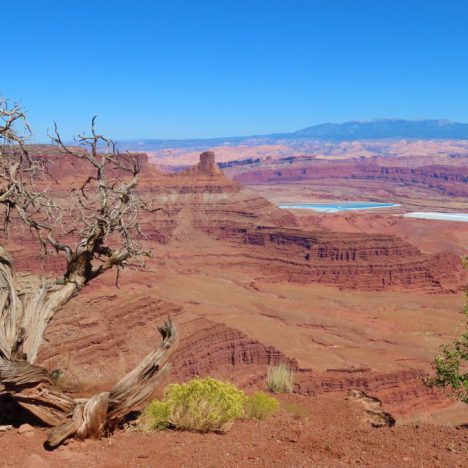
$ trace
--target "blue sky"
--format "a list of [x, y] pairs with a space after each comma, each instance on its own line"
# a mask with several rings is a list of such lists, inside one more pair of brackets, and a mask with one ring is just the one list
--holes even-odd
[[2, 2], [0, 93], [20, 102], [28, 109], [36, 140], [45, 142], [48, 129], [56, 119], [66, 138], [85, 129], [91, 117], [97, 113], [100, 128], [113, 138], [183, 138], [245, 135], [294, 130], [318, 123], [390, 117], [415, 118], [444, 118], [468, 122], [468, 1], [371, 0], [198, 0], [194, 1], [44, 0]]

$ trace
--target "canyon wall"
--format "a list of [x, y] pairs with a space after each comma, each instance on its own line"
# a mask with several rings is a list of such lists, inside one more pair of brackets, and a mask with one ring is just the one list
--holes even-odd
[[[298, 357], [284, 349], [284, 340], [268, 341], [262, 327], [270, 320], [277, 324], [274, 331], [280, 339], [286, 332], [304, 341], [304, 352], [312, 354], [322, 346], [331, 353], [339, 352], [334, 345], [321, 345], [301, 335], [302, 328], [283, 320], [282, 297], [278, 297], [277, 310], [281, 320], [268, 319], [272, 313], [262, 302], [259, 317], [248, 316], [255, 299], [249, 299], [241, 306], [240, 290], [255, 294], [256, 282], [313, 286], [318, 283], [354, 289], [378, 291], [399, 290], [398, 294], [412, 294], [416, 292], [445, 293], [459, 289], [464, 281], [457, 256], [448, 254], [424, 255], [419, 249], [395, 236], [380, 234], [348, 233], [302, 230], [295, 217], [287, 211], [279, 209], [257, 193], [226, 177], [216, 164], [213, 155], [209, 153], [202, 155], [199, 164], [177, 174], [161, 173], [148, 163], [145, 155], [137, 155], [142, 171], [138, 188], [140, 195], [162, 209], [154, 213], [143, 213], [142, 227], [145, 234], [140, 240], [155, 254], [140, 271], [126, 270], [122, 279], [123, 289], [115, 289], [115, 279], [111, 273], [100, 278], [64, 307], [54, 318], [48, 327], [39, 360], [48, 370], [61, 369], [81, 393], [108, 388], [138, 362], [159, 339], [155, 326], [171, 315], [181, 333], [181, 343], [173, 362], [171, 380], [182, 381], [195, 375], [210, 375], [231, 380], [246, 388], [263, 388], [268, 364], [286, 362], [297, 371], [296, 392], [304, 394], [344, 391], [358, 388], [381, 399], [386, 407], [402, 415], [417, 411], [448, 406], [451, 402], [444, 395], [424, 387], [420, 379], [426, 374], [420, 369], [410, 369], [395, 361], [394, 371], [388, 372], [353, 368], [331, 369], [323, 373], [298, 364]], [[28, 231], [15, 230], [5, 242], [14, 255], [17, 271], [60, 272], [61, 257], [37, 258], [37, 244]], [[55, 180], [46, 183], [51, 193], [66, 202], [70, 188], [78, 186], [87, 177], [88, 169], [83, 161], [71, 160], [61, 155], [51, 155], [51, 172]], [[229, 286], [227, 299], [210, 284], [225, 271], [242, 280], [241, 286], [234, 288], [231, 278], [222, 278]], [[155, 285], [174, 273], [179, 274], [172, 302], [161, 297], [165, 288], [157, 289]], [[223, 311], [228, 302], [242, 313], [242, 320], [254, 322], [255, 333], [247, 332], [240, 323], [232, 326], [230, 312]], [[196, 302], [188, 279], [198, 276], [206, 302]], [[360, 327], [374, 326], [375, 317], [364, 316]], [[340, 302], [340, 292], [335, 287], [330, 302]], [[310, 321], [314, 311], [308, 309], [303, 321]], [[216, 311], [208, 313], [208, 305]]]
[[468, 165], [459, 167], [439, 165], [430, 165], [414, 167], [408, 167], [401, 162], [402, 166], [397, 166], [398, 161], [394, 161], [391, 166], [382, 161], [360, 159], [341, 161], [327, 161], [309, 158], [292, 157], [272, 162], [258, 162], [249, 166], [241, 165], [237, 166], [231, 163], [228, 173], [232, 173], [234, 180], [247, 185], [268, 184], [280, 184], [293, 182], [316, 181], [321, 181], [325, 179], [330, 181], [347, 180], [379, 181], [403, 184], [414, 188], [423, 187], [447, 196], [458, 197], [468, 197]]
[[[187, 253], [185, 261], [190, 261], [190, 252], [197, 253], [197, 243], [202, 236], [209, 236], [213, 243], [211, 261], [220, 264], [225, 263], [259, 277], [305, 283], [319, 282], [348, 288], [375, 289], [409, 288], [428, 291], [458, 290], [464, 283], [462, 268], [457, 257], [449, 253], [442, 255], [425, 255], [415, 247], [395, 236], [374, 234], [306, 231], [297, 227], [297, 220], [290, 212], [280, 209], [256, 193], [227, 178], [216, 164], [213, 152], [202, 153], [199, 165], [177, 174], [161, 173], [148, 163], [146, 154], [129, 155], [137, 159], [142, 170], [138, 190], [141, 196], [161, 210], [142, 214], [143, 243], [149, 248], [158, 251], [158, 246], [167, 245], [166, 250], [181, 251], [180, 243]], [[53, 153], [49, 170], [54, 180], [46, 182], [46, 187], [52, 195], [66, 203], [70, 188], [80, 186], [88, 175], [87, 161]], [[10, 239], [10, 250], [17, 255], [16, 262], [19, 269], [31, 270], [39, 267], [60, 268], [61, 259], [53, 256], [50, 262], [31, 254], [37, 246], [29, 231], [17, 231]]]

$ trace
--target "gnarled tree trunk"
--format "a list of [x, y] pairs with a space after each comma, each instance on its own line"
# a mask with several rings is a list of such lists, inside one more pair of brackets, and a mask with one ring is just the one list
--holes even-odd
[[[138, 221], [140, 211], [155, 212], [150, 203], [143, 200], [135, 193], [140, 167], [138, 158], [120, 154], [112, 141], [97, 133], [93, 117], [90, 135], [81, 134], [77, 139], [79, 147], [68, 148], [63, 142], [56, 128], [56, 135], [52, 139], [67, 157], [75, 158], [84, 164], [83, 180], [76, 180], [65, 199], [51, 200], [46, 189], [37, 191], [36, 177], [49, 181], [47, 163], [30, 156], [25, 146], [26, 138], [30, 131], [25, 115], [19, 106], [9, 106], [8, 101], [0, 98], [0, 202], [3, 232], [12, 223], [17, 223], [30, 229], [38, 239], [43, 253], [51, 247], [66, 258], [66, 270], [63, 276], [55, 279], [14, 273], [12, 260], [4, 248], [0, 245], [0, 417], [5, 399], [11, 399], [45, 423], [54, 427], [49, 434], [49, 443], [53, 448], [69, 436], [86, 437], [96, 436], [113, 429], [130, 411], [143, 403], [152, 393], [169, 369], [167, 361], [176, 347], [177, 337], [175, 328], [169, 319], [160, 329], [163, 339], [162, 343], [112, 389], [87, 399], [75, 399], [59, 390], [46, 370], [34, 364], [48, 323], [59, 310], [87, 284], [108, 270], [123, 268], [128, 258], [142, 258], [149, 255], [137, 241], [142, 235]], [[60, 242], [57, 236], [72, 240], [71, 246]]]
[[155, 390], [169, 370], [168, 359], [176, 348], [177, 336], [174, 324], [169, 320], [159, 329], [163, 339], [162, 343], [146, 356], [137, 367], [128, 374], [109, 391], [97, 394], [88, 399], [75, 399], [65, 393], [56, 386], [50, 374], [43, 368], [34, 364], [48, 323], [57, 311], [61, 309], [85, 284], [84, 275], [78, 274], [79, 269], [72, 270], [67, 279], [53, 280], [32, 275], [14, 275], [11, 259], [4, 249], [0, 247], [0, 310], [0, 410], [5, 397], [9, 397], [44, 423], [53, 427], [48, 438], [49, 445], [53, 448], [72, 435], [81, 438], [98, 436], [113, 429], [134, 409], [139, 407]]

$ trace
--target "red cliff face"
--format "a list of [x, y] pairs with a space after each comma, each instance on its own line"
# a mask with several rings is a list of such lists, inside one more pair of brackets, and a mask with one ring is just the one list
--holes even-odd
[[[288, 212], [278, 208], [254, 192], [227, 178], [217, 166], [212, 152], [201, 153], [199, 165], [178, 174], [163, 174], [147, 163], [146, 155], [140, 154], [130, 156], [138, 158], [142, 171], [138, 189], [142, 196], [164, 210], [143, 214], [142, 227], [145, 234], [144, 240], [151, 249], [160, 244], [179, 250], [178, 244], [184, 245], [184, 251], [188, 251], [186, 261], [187, 265], [197, 257], [197, 245], [202, 235], [209, 236], [214, 248], [210, 261], [219, 265], [225, 264], [251, 273], [256, 277], [304, 283], [317, 282], [351, 288], [374, 290], [408, 288], [430, 291], [456, 289], [462, 282], [462, 270], [457, 257], [451, 254], [440, 256], [425, 256], [415, 247], [394, 236], [381, 234], [313, 232], [298, 229], [296, 219]], [[89, 170], [86, 161], [56, 155], [51, 157], [51, 171], [58, 183], [50, 183], [51, 192], [58, 196], [66, 197], [70, 186], [75, 185], [86, 177]], [[17, 262], [19, 268], [32, 269], [38, 260], [27, 253], [36, 246], [28, 234], [24, 232], [20, 257]]]
[[[387, 410], [397, 417], [410, 415], [415, 412], [446, 407], [451, 403], [443, 393], [427, 387], [422, 383], [427, 373], [417, 369], [402, 369], [390, 372], [376, 372], [368, 368], [330, 369], [320, 372], [300, 367], [295, 359], [289, 358], [275, 347], [266, 345], [234, 328], [214, 321], [206, 317], [194, 316], [181, 307], [154, 297], [133, 284], [125, 290], [98, 289], [88, 288], [60, 312], [49, 325], [39, 358], [40, 362], [48, 369], [61, 369], [68, 373], [68, 379], [82, 393], [108, 389], [118, 378], [133, 368], [154, 344], [156, 334], [155, 323], [159, 323], [169, 315], [174, 319], [181, 334], [180, 346], [171, 360], [174, 365], [170, 380], [182, 382], [195, 376], [212, 376], [231, 381], [245, 388], [263, 388], [268, 365], [283, 362], [296, 371], [295, 393], [313, 395], [359, 389], [380, 399]], [[138, 274], [139, 282], [146, 283], [145, 273]]]
[[215, 153], [211, 151], [208, 151], [200, 154], [200, 159], [198, 164], [192, 168], [188, 170], [188, 174], [196, 175], [201, 174], [211, 176], [218, 176], [222, 174], [218, 166], [215, 161]]
[[263, 265], [263, 279], [285, 280], [302, 283], [315, 282], [365, 290], [377, 290], [407, 288], [430, 291], [457, 289], [463, 280], [459, 259], [453, 254], [430, 256], [422, 254], [418, 249], [396, 237], [387, 235], [347, 234], [323, 232], [310, 233], [294, 229], [258, 227], [254, 229], [236, 228], [232, 229], [228, 227], [217, 231], [216, 237], [254, 246], [255, 256], [247, 258], [243, 266], [245, 268], [257, 262]]
[[[172, 380], [182, 381], [196, 374], [229, 379], [247, 388], [263, 388], [268, 363], [286, 362], [297, 370], [295, 391], [305, 394], [340, 391], [356, 388], [379, 397], [392, 412], [403, 414], [415, 409], [447, 405], [447, 400], [421, 385], [422, 371], [402, 368], [404, 360], [412, 361], [407, 345], [392, 351], [397, 360], [390, 371], [336, 369], [325, 372], [300, 367], [298, 362], [305, 357], [294, 354], [281, 338], [284, 332], [292, 330], [305, 353], [327, 352], [350, 356], [358, 343], [337, 351], [334, 345], [317, 345], [288, 314], [295, 311], [282, 309], [281, 291], [272, 306], [262, 302], [260, 318], [254, 317], [250, 308], [256, 300], [268, 299], [271, 294], [267, 290], [261, 297], [256, 285], [274, 282], [287, 283], [321, 283], [359, 290], [397, 290], [411, 298], [434, 295], [413, 294], [414, 290], [434, 293], [454, 289], [460, 284], [461, 272], [457, 257], [451, 255], [429, 256], [395, 236], [380, 234], [321, 232], [300, 229], [294, 216], [270, 203], [258, 194], [227, 178], [217, 167], [211, 154], [203, 156], [196, 167], [179, 174], [163, 174], [147, 163], [145, 155], [139, 155], [142, 171], [138, 188], [142, 197], [146, 197], [164, 210], [143, 214], [142, 225], [145, 236], [141, 241], [155, 253], [143, 270], [124, 270], [121, 289], [115, 289], [113, 274], [104, 275], [65, 306], [50, 323], [38, 361], [49, 369], [69, 369], [86, 391], [88, 386], [106, 389], [127, 372], [153, 347], [157, 339], [156, 324], [169, 316], [174, 319], [181, 334], [181, 343], [173, 362]], [[56, 182], [48, 183], [54, 194], [66, 200], [70, 187], [86, 178], [89, 170], [84, 162], [66, 159], [62, 156], [51, 156]], [[37, 245], [28, 232], [15, 231], [7, 242], [15, 257], [17, 269], [40, 271], [41, 261], [36, 257]], [[384, 319], [363, 314], [361, 322], [353, 323], [352, 330], [380, 326]], [[157, 287], [166, 277], [175, 278], [173, 297], [168, 299], [164, 295], [167, 284]], [[44, 270], [59, 270], [60, 262], [56, 256], [43, 261]], [[227, 294], [233, 293], [227, 312], [224, 291], [215, 291], [221, 282], [229, 285]], [[208, 283], [228, 269], [236, 274], [222, 279], [214, 287]], [[340, 318], [348, 313], [346, 302], [337, 321], [336, 336], [342, 334]], [[240, 311], [245, 326], [232, 318], [232, 306]], [[341, 302], [340, 290], [334, 289], [330, 301]], [[208, 297], [205, 303], [196, 302], [194, 293]], [[273, 307], [279, 315], [278, 326], [271, 316]], [[344, 363], [361, 361], [361, 353]], [[306, 322], [315, 312], [307, 308]], [[352, 296], [362, 293], [352, 290]]]
[[[197, 235], [187, 235], [187, 231], [207, 233], [213, 240], [237, 246], [237, 258], [218, 256], [218, 262], [232, 262], [233, 268], [239, 268], [245, 271], [260, 271], [262, 277], [303, 283], [318, 282], [352, 288], [377, 290], [400, 287], [427, 290], [438, 290], [456, 287], [460, 283], [462, 274], [457, 256], [449, 254], [439, 257], [431, 257], [423, 254], [415, 247], [394, 236], [381, 234], [312, 232], [297, 229], [296, 219], [287, 212], [278, 208], [253, 192], [229, 180], [215, 165], [212, 153], [203, 153], [198, 166], [176, 175], [159, 175], [146, 183], [142, 190], [164, 209], [167, 216], [161, 216], [158, 226], [152, 225], [147, 226], [152, 238], [169, 242], [180, 235], [180, 225], [184, 225], [187, 240], [195, 244]], [[157, 233], [152, 231], [159, 226], [162, 230]]]
[[[117, 375], [122, 375], [131, 370], [154, 344], [158, 334], [153, 324], [159, 323], [169, 316], [176, 321], [181, 337], [181, 343], [173, 359], [172, 380], [183, 381], [197, 375], [215, 375], [245, 385], [252, 385], [252, 374], [262, 374], [268, 365], [285, 362], [296, 369], [297, 361], [288, 358], [274, 347], [265, 345], [237, 330], [204, 317], [194, 317], [184, 311], [182, 307], [148, 295], [132, 286], [132, 294], [108, 289], [109, 295], [99, 289], [88, 288], [74, 301], [68, 304], [54, 319], [48, 328], [44, 345], [38, 358], [50, 369], [67, 367], [64, 357], [68, 358], [68, 365], [78, 380], [87, 382], [88, 372], [97, 377], [91, 385], [103, 390], [113, 385]], [[144, 274], [139, 279], [145, 281]]]
[[380, 162], [361, 160], [327, 161], [291, 157], [286, 161], [266, 162], [260, 162], [250, 167], [234, 166], [229, 171], [236, 181], [245, 184], [282, 184], [282, 183], [331, 180], [336, 182], [350, 180], [379, 181], [406, 185], [410, 188], [422, 187], [448, 196], [459, 197], [468, 197], [468, 167], [464, 166], [460, 167], [437, 165], [431, 165], [416, 167], [398, 166], [398, 161], [391, 165]]

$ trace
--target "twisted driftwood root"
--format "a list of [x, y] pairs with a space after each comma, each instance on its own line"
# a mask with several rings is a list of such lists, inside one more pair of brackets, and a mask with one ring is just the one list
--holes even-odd
[[55, 448], [68, 438], [75, 437], [82, 439], [99, 436], [113, 431], [131, 411], [139, 407], [147, 400], [168, 374], [170, 368], [169, 359], [177, 347], [178, 337], [175, 325], [169, 318], [159, 330], [163, 338], [160, 345], [143, 359], [140, 364], [125, 376], [108, 392], [99, 393], [88, 399], [73, 399], [56, 387], [49, 373], [43, 368], [21, 361], [0, 359], [0, 407], [2, 397], [11, 397], [18, 404], [49, 426], [53, 426], [48, 435], [47, 444], [50, 448]]

